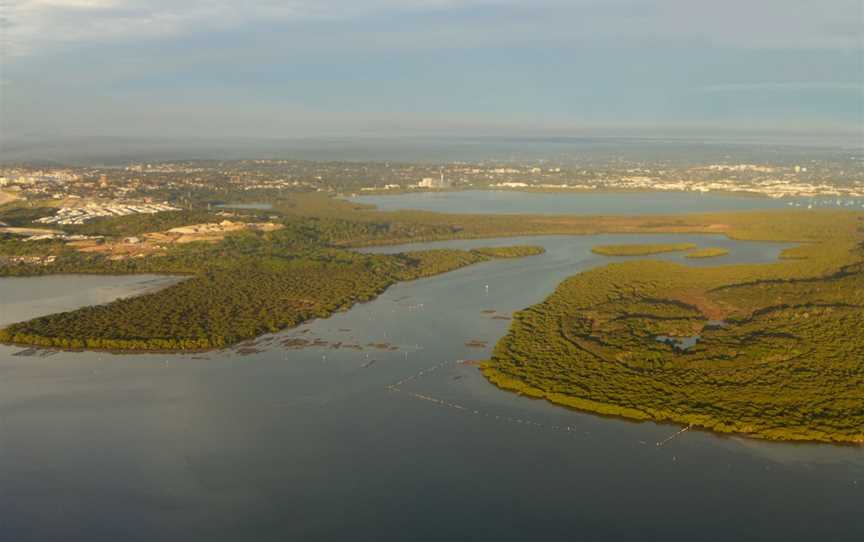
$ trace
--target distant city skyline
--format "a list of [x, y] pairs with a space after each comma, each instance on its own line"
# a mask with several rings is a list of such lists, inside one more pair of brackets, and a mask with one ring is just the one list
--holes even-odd
[[380, 137], [461, 134], [494, 135], [687, 136], [824, 138], [850, 144], [862, 142], [862, 3], [856, 0], [777, 0], [709, 2], [680, 0], [533, 0], [335, 0], [259, 1], [248, 7], [226, 0], [7, 0], [0, 5], [2, 42], [0, 73], [0, 132], [4, 140], [98, 136], [141, 138], [221, 138]]

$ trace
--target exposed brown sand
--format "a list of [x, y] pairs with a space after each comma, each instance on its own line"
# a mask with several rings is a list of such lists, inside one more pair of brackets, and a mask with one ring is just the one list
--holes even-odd
[[10, 192], [0, 190], [0, 206], [7, 204], [19, 199], [17, 195]]

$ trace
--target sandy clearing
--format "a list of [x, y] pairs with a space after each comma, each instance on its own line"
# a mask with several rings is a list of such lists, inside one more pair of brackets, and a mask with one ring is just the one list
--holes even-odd
[[0, 206], [7, 204], [20, 199], [18, 195], [13, 193], [0, 190]]

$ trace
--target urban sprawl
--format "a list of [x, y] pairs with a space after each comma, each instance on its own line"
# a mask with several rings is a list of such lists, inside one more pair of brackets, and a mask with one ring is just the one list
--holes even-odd
[[0, 166], [0, 204], [14, 202], [46, 209], [46, 214], [32, 222], [45, 225], [77, 225], [102, 217], [173, 211], [191, 206], [192, 201], [232, 202], [265, 198], [273, 193], [320, 191], [336, 196], [442, 190], [633, 191], [671, 191], [744, 194], [759, 197], [790, 198], [789, 205], [807, 205], [806, 198], [814, 199], [817, 205], [860, 206], [859, 198], [864, 198], [864, 168], [854, 156], [842, 159], [776, 164], [734, 162], [684, 165], [616, 160], [580, 164], [526, 163], [476, 163], [414, 164], [383, 162], [319, 162], [292, 160], [195, 161], [162, 163], [136, 163], [117, 168]]

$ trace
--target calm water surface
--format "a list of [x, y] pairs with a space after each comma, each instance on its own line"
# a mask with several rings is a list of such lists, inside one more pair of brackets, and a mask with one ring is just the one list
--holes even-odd
[[454, 213], [506, 213], [608, 215], [661, 214], [691, 212], [712, 212], [796, 208], [832, 208], [859, 209], [864, 207], [864, 199], [822, 197], [812, 198], [791, 198], [777, 199], [723, 195], [706, 195], [690, 192], [594, 193], [534, 193], [514, 191], [475, 190], [454, 192], [423, 192], [384, 196], [358, 196], [350, 199], [355, 202], [375, 205], [382, 210], [419, 210]]
[[73, 275], [53, 277], [17, 277], [0, 279], [0, 326], [52, 313], [98, 304], [103, 304], [122, 297], [138, 295], [171, 285], [183, 279], [153, 275], [119, 276]]
[[[658, 448], [655, 443], [678, 431], [675, 426], [628, 422], [582, 414], [503, 392], [486, 383], [475, 367], [456, 360], [483, 358], [510, 323], [503, 318], [546, 297], [564, 277], [611, 260], [589, 253], [592, 245], [610, 242], [690, 241], [733, 249], [724, 263], [772, 261], [785, 245], [734, 242], [718, 237], [628, 235], [461, 241], [428, 245], [461, 247], [526, 243], [545, 245], [548, 253], [532, 258], [488, 262], [437, 277], [399, 284], [368, 304], [258, 341], [257, 352], [245, 355], [236, 349], [199, 355], [115, 355], [96, 353], [60, 353], [47, 356], [0, 345], [0, 541], [84, 541], [535, 540], [647, 541], [660, 540], [861, 541], [864, 537], [864, 451], [859, 447], [772, 444], [691, 431]], [[106, 284], [104, 277], [46, 277], [34, 279], [0, 279], [5, 322], [43, 312], [79, 305]], [[284, 340], [317, 340], [364, 348], [289, 348]], [[114, 280], [114, 295], [136, 291], [142, 281], [128, 277]], [[465, 345], [468, 341], [487, 341], [485, 349]], [[372, 348], [368, 343], [387, 343], [391, 349]], [[408, 379], [395, 392], [387, 386]]]

